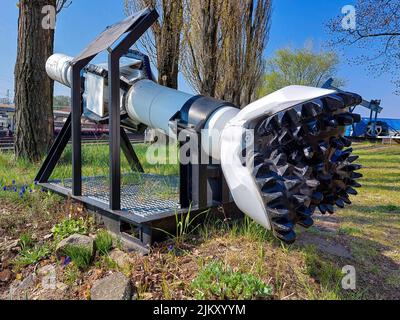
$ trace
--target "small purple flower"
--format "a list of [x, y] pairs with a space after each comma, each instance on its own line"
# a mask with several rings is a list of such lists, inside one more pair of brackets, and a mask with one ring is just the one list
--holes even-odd
[[12, 180], [12, 184], [15, 185], [16, 183], [16, 181], [14, 180]]
[[66, 266], [70, 264], [71, 262], [71, 258], [68, 256], [67, 256], [64, 261], [63, 266]]
[[7, 186], [4, 186], [3, 189], [3, 191], [7, 191]]
[[13, 190], [15, 192], [17, 192], [17, 187], [14, 187]]
[[41, 192], [44, 192], [42, 193], [46, 192], [46, 189], [45, 188], [41, 188]]
[[168, 245], [168, 248], [167, 246], [168, 251], [172, 251], [174, 248], [175, 247], [171, 244], [172, 245]]
[[34, 181], [34, 185], [37, 186], [38, 185], [38, 181]]
[[33, 190], [31, 189], [30, 188], [29, 193], [33, 193]]

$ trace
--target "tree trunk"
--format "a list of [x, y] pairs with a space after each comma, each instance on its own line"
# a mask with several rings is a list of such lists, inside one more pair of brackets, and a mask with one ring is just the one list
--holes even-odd
[[152, 25], [151, 32], [145, 33], [139, 41], [142, 46], [147, 52], [152, 63], [157, 66], [158, 74], [158, 80], [159, 84], [172, 88], [177, 89], [178, 85], [179, 61], [181, 53], [180, 46], [183, 23], [183, 0], [125, 0], [125, 12], [130, 15], [147, 7], [155, 9], [160, 14], [160, 18]]
[[162, 85], [172, 88], [177, 89], [178, 87], [179, 60], [180, 54], [180, 42], [183, 19], [183, 6], [181, 1], [171, 0], [173, 1], [163, 1], [163, 13], [162, 24], [158, 34], [155, 31], [157, 44], [157, 61], [159, 77], [158, 78], [158, 82]]
[[18, 46], [17, 59], [15, 69], [15, 94], [16, 116], [16, 132], [15, 153], [18, 158], [26, 158], [32, 161], [39, 161], [47, 151], [53, 139], [54, 129], [54, 122], [52, 106], [53, 92], [53, 83], [47, 75], [45, 69], [45, 63], [49, 56], [53, 53], [54, 37], [54, 29], [44, 29], [42, 26], [42, 21], [45, 16], [42, 12], [42, 8], [47, 5], [51, 5], [56, 6], [56, 0], [21, 0], [19, 3], [20, 10], [18, 24]]

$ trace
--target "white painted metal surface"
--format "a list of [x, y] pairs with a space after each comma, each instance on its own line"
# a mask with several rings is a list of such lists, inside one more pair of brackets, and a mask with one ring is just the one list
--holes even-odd
[[72, 68], [70, 64], [73, 58], [63, 54], [54, 54], [46, 61], [46, 71], [50, 78], [56, 81], [69, 87], [71, 87]]

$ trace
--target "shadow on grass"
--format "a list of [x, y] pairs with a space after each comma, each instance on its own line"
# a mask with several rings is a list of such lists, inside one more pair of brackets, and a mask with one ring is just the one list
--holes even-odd
[[[400, 275], [398, 271], [400, 267], [398, 263], [383, 253], [394, 249], [377, 242], [365, 238], [338, 233], [334, 236], [321, 233], [315, 234], [305, 231], [308, 241], [296, 243], [295, 247], [305, 250], [307, 271], [311, 277], [325, 289], [325, 291], [334, 293], [340, 299], [396, 299], [400, 299], [400, 291], [398, 290], [400, 282]], [[342, 289], [341, 282], [342, 278], [341, 271], [344, 266], [353, 266], [356, 271], [356, 290], [346, 290]], [[323, 250], [324, 246], [318, 246], [322, 242], [328, 242], [334, 244], [348, 248], [351, 255], [347, 257], [339, 256]], [[317, 250], [318, 255], [314, 254]]]

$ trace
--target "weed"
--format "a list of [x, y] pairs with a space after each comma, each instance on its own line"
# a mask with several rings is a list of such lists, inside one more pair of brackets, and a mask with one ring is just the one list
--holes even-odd
[[257, 277], [251, 274], [239, 272], [233, 272], [231, 268], [223, 266], [221, 262], [213, 262], [205, 267], [191, 283], [191, 287], [197, 299], [209, 299], [213, 298], [239, 300], [246, 300], [264, 298], [268, 297], [272, 295], [272, 288]]
[[272, 232], [267, 230], [247, 216], [244, 219], [233, 223], [231, 230], [231, 235], [235, 237], [239, 236], [243, 236], [251, 240], [259, 242], [273, 242], [274, 238]]
[[316, 251], [314, 247], [308, 247], [306, 250], [306, 258], [307, 274], [319, 282], [322, 288], [327, 289], [335, 293], [339, 292], [340, 287], [340, 283], [343, 276], [341, 270], [340, 270], [330, 262], [322, 260]]
[[81, 272], [77, 266], [73, 263], [70, 263], [65, 269], [63, 273], [63, 282], [69, 286], [71, 286], [75, 285], [77, 281], [80, 277], [81, 276]]
[[13, 263], [17, 268], [17, 269], [30, 265], [38, 263], [40, 261], [45, 258], [50, 254], [50, 250], [48, 246], [42, 245], [37, 245], [33, 247], [26, 247], [22, 250], [21, 251], [17, 258], [13, 261]]
[[172, 296], [171, 293], [170, 288], [166, 280], [164, 274], [162, 277], [162, 286], [163, 298], [166, 300], [171, 300]]
[[98, 233], [95, 240], [95, 246], [100, 255], [107, 255], [110, 250], [112, 249], [113, 243], [113, 239], [111, 235], [106, 231], [102, 230], [98, 232]]
[[64, 219], [63, 221], [56, 225], [52, 228], [52, 232], [56, 241], [60, 241], [74, 234], [86, 234], [89, 232], [92, 222], [90, 218], [86, 220], [82, 217], [78, 219]]
[[118, 265], [116, 261], [115, 261], [107, 255], [103, 255], [96, 263], [96, 266], [103, 269], [108, 270], [118, 270]]
[[362, 233], [362, 232], [359, 228], [347, 226], [343, 226], [339, 228], [338, 232], [342, 235], [354, 235]]
[[19, 242], [19, 246], [20, 246], [22, 251], [23, 251], [32, 247], [34, 243], [34, 239], [33, 239], [31, 234], [29, 233], [23, 233], [20, 237]]
[[171, 238], [175, 243], [178, 246], [185, 242], [188, 236], [194, 232], [194, 231], [200, 227], [200, 223], [194, 226], [194, 222], [202, 215], [209, 213], [209, 210], [202, 212], [191, 218], [191, 206], [190, 206], [187, 214], [183, 214], [179, 215], [176, 211], [175, 215], [176, 229], [176, 233], [174, 234], [162, 229], [154, 228], [166, 234], [171, 237]]

